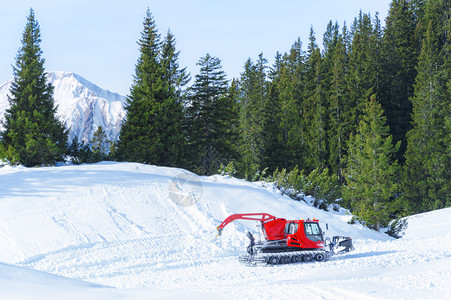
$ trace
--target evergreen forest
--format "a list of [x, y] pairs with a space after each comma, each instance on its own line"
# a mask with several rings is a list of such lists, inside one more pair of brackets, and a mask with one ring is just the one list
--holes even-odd
[[315, 205], [324, 209], [339, 205], [350, 210], [360, 222], [376, 230], [403, 216], [451, 206], [451, 0], [393, 0], [383, 27], [378, 16], [361, 12], [350, 25], [328, 22], [322, 45], [317, 44], [315, 31], [311, 27], [308, 42], [295, 39], [291, 48], [277, 53], [271, 66], [261, 52], [245, 61], [239, 78], [229, 79], [222, 69], [220, 58], [207, 53], [198, 59], [199, 73], [193, 76], [179, 65], [179, 55], [174, 34], [170, 31], [161, 37], [151, 11], [147, 10], [138, 44], [140, 52], [126, 105], [127, 116], [123, 123], [118, 142], [107, 141], [100, 127], [90, 145], [78, 145], [77, 140], [67, 142], [67, 131], [55, 116], [56, 109], [52, 101], [52, 87], [45, 83], [44, 60], [41, 56], [39, 26], [31, 9], [14, 68], [14, 80], [0, 143], [0, 156], [9, 162], [31, 166], [52, 165], [70, 154], [74, 163], [94, 162], [106, 159], [184, 168], [200, 175], [224, 174], [246, 179], [273, 182], [284, 193], [297, 200], [308, 194], [316, 198]]

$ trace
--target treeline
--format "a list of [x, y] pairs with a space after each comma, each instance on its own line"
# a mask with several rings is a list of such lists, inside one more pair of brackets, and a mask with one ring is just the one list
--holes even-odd
[[[248, 59], [239, 78], [228, 81], [219, 58], [207, 54], [198, 61], [200, 70], [189, 87], [190, 75], [179, 65], [175, 37], [169, 30], [162, 40], [150, 10], [146, 13], [139, 43], [140, 55], [136, 64], [134, 79], [126, 104], [127, 116], [121, 129], [119, 141], [110, 148], [109, 159], [186, 168], [203, 176], [220, 172], [251, 180], [264, 178], [273, 181], [290, 196], [297, 197], [300, 191], [315, 196], [323, 207], [338, 201], [367, 225], [376, 229], [401, 216], [451, 206], [450, 161], [451, 151], [451, 68], [450, 64], [451, 40], [451, 3], [447, 0], [393, 0], [383, 29], [378, 16], [361, 13], [350, 26], [329, 22], [323, 37], [323, 47], [319, 48], [312, 28], [306, 48], [299, 38], [286, 53], [277, 53], [272, 66], [261, 53], [255, 60]], [[14, 109], [9, 108], [0, 151], [8, 158], [24, 163], [27, 156], [22, 148], [23, 142], [12, 142], [18, 134], [11, 131]], [[12, 91], [11, 108], [23, 95], [14, 91], [24, 83], [20, 71], [25, 69], [20, 54], [27, 51], [20, 49]], [[33, 165], [52, 163], [38, 160]], [[107, 152], [100, 149], [102, 159]]]

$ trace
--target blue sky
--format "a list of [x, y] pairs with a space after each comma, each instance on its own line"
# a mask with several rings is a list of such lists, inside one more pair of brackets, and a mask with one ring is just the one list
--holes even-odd
[[187, 68], [193, 77], [198, 71], [196, 64], [201, 57], [208, 53], [221, 59], [223, 68], [229, 79], [239, 76], [248, 57], [255, 60], [261, 52], [272, 63], [276, 52], [287, 52], [296, 39], [300, 37], [306, 51], [310, 26], [316, 31], [317, 42], [321, 46], [323, 33], [329, 20], [336, 21], [342, 26], [344, 20], [349, 25], [361, 10], [374, 16], [378, 11], [381, 21], [385, 20], [391, 0], [318, 0], [314, 1], [292, 0], [230, 0], [226, 1], [208, 0], [169, 0], [159, 1], [129, 0], [21, 0], [2, 3], [0, 14], [0, 84], [12, 78], [12, 69], [30, 8], [33, 8], [41, 28], [43, 56], [46, 60], [45, 67], [47, 71], [66, 71], [76, 73], [105, 89], [125, 95], [129, 92], [139, 51], [137, 45], [147, 7], [151, 10], [160, 34], [164, 38], [169, 28], [175, 36], [180, 56], [180, 65]]

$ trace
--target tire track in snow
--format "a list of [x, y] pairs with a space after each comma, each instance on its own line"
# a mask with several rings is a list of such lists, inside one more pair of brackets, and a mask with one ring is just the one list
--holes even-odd
[[[113, 191], [107, 191], [113, 188], [103, 185], [102, 186], [98, 186], [95, 189], [91, 188], [90, 193], [93, 200], [103, 207], [110, 217], [113, 223], [125, 237], [132, 233], [139, 235], [144, 234], [148, 234], [143, 227], [130, 220], [125, 213], [121, 212], [116, 208], [114, 206], [110, 199], [112, 198], [110, 193], [117, 193], [123, 196], [123, 192], [121, 189], [114, 187]], [[125, 197], [121, 196], [121, 200]]]
[[181, 237], [177, 235], [144, 238], [125, 241], [119, 241], [96, 243], [83, 246], [68, 247], [60, 250], [42, 254], [30, 258], [22, 262], [21, 264], [40, 270], [44, 270], [61, 275], [83, 279], [91, 279], [99, 277], [107, 278], [116, 276], [118, 274], [136, 274], [136, 269], [141, 272], [145, 269], [149, 271], [161, 268], [162, 265], [172, 264], [175, 268], [185, 267], [190, 265], [192, 258], [183, 251], [183, 247], [186, 243], [186, 237]]
[[59, 208], [59, 216], [51, 216], [51, 219], [59, 226], [69, 233], [69, 235], [76, 238], [79, 242], [83, 244], [86, 243], [91, 243], [90, 239], [84, 234], [74, 226], [74, 225], [70, 220], [70, 219], [61, 207], [57, 207]]

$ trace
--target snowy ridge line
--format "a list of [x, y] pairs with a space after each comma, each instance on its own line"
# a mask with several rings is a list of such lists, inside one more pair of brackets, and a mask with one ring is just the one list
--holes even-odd
[[[57, 106], [57, 114], [69, 130], [69, 142], [71, 142], [76, 135], [80, 143], [86, 143], [90, 141], [98, 127], [102, 126], [106, 134], [108, 139], [113, 141], [118, 139], [122, 122], [126, 114], [124, 107], [126, 97], [101, 88], [91, 82], [76, 74], [69, 72], [55, 71], [46, 73], [47, 81], [54, 86], [54, 99]], [[0, 120], [4, 120], [4, 115], [5, 111], [9, 105], [8, 98], [13, 80], [10, 80], [0, 86]]]

